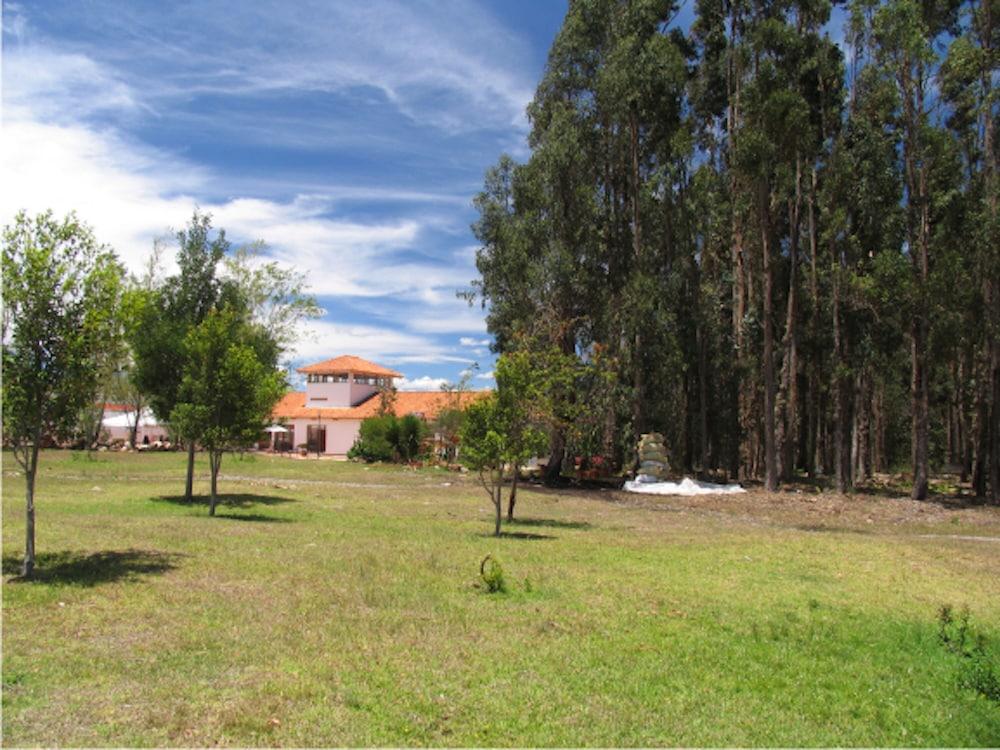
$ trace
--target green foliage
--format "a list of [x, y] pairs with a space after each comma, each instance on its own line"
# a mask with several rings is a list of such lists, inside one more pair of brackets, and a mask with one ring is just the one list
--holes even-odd
[[249, 446], [257, 440], [269, 420], [271, 410], [284, 393], [286, 386], [282, 372], [255, 348], [260, 335], [231, 308], [226, 307], [221, 310], [210, 310], [204, 320], [187, 335], [184, 346], [187, 365], [183, 371], [178, 404], [171, 413], [170, 422], [182, 438], [199, 441], [207, 450], [225, 450]]
[[482, 561], [480, 567], [480, 577], [486, 589], [487, 593], [505, 593], [508, 591], [502, 566], [492, 555], [487, 555]]
[[956, 618], [952, 606], [944, 604], [938, 610], [939, 640], [948, 651], [961, 657], [958, 674], [957, 683], [960, 688], [973, 690], [992, 701], [1000, 702], [1000, 667], [990, 654], [985, 636], [980, 633], [975, 633], [970, 625], [970, 613], [968, 607], [964, 607]]
[[223, 451], [249, 447], [257, 441], [270, 419], [271, 412], [287, 388], [284, 373], [273, 360], [274, 346], [268, 335], [246, 320], [242, 312], [227, 306], [219, 310], [211, 309], [199, 325], [191, 329], [184, 341], [184, 366], [176, 404], [170, 414], [171, 427], [185, 440], [198, 443], [209, 452], [212, 462], [212, 503], [210, 512], [214, 514], [216, 481]]
[[152, 277], [146, 286], [136, 290], [132, 301], [135, 324], [129, 328], [129, 340], [134, 360], [133, 379], [140, 390], [145, 393], [156, 416], [162, 421], [168, 421], [180, 397], [181, 382], [186, 368], [186, 340], [191, 330], [200, 324], [212, 309], [228, 301], [232, 306], [238, 302], [235, 288], [218, 277], [218, 266], [231, 248], [222, 229], [212, 238], [211, 215], [195, 212], [187, 227], [177, 233], [179, 273], [161, 282]]
[[419, 457], [429, 429], [421, 418], [411, 414], [400, 417], [390, 414], [366, 418], [360, 425], [358, 437], [348, 452], [348, 458], [358, 458], [367, 462], [386, 461], [396, 461], [409, 462]]
[[2, 266], [2, 425], [4, 441], [10, 445], [26, 476], [27, 537], [23, 575], [32, 576], [34, 565], [34, 488], [39, 448], [46, 439], [68, 439], [75, 431], [81, 411], [93, 407], [102, 371], [121, 349], [121, 297], [123, 270], [112, 251], [98, 244], [91, 230], [71, 214], [60, 222], [48, 211], [31, 219], [22, 210], [3, 231]]
[[121, 297], [123, 271], [112, 250], [98, 244], [91, 230], [71, 215], [59, 222], [49, 211], [31, 219], [21, 211], [3, 233], [3, 435], [23, 457], [25, 448], [47, 437], [66, 439], [73, 434], [79, 412], [95, 400], [101, 366], [110, 352], [117, 351], [121, 341]]

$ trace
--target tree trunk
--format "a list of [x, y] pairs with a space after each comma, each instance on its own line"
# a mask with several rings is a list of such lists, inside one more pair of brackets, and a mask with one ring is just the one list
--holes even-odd
[[812, 360], [809, 364], [809, 430], [806, 440], [806, 471], [810, 479], [815, 478], [819, 462], [820, 441], [819, 436], [822, 410], [820, 386], [820, 364], [821, 354], [818, 346], [819, 338], [819, 273], [818, 269], [819, 255], [819, 240], [816, 233], [816, 167], [813, 166], [808, 195], [805, 202], [809, 212], [809, 288], [812, 307], [809, 326], [813, 349]]
[[23, 578], [29, 578], [33, 577], [35, 565], [35, 514], [34, 497], [39, 449], [40, 434], [36, 432], [36, 436], [30, 452], [30, 466], [26, 467], [26, 522], [25, 553], [21, 573]]
[[217, 479], [219, 470], [221, 465], [222, 453], [214, 450], [210, 452], [210, 466], [211, 478], [210, 501], [209, 515], [214, 517], [217, 503]]
[[851, 452], [853, 419], [852, 414], [853, 399], [849, 369], [847, 332], [842, 318], [841, 281], [840, 277], [844, 263], [831, 239], [834, 277], [833, 282], [833, 312], [834, 350], [836, 357], [836, 366], [834, 378], [836, 399], [835, 408], [835, 464], [836, 486], [838, 492], [847, 493], [853, 488]]
[[135, 415], [135, 419], [130, 429], [130, 444], [133, 449], [136, 448], [137, 436], [142, 410], [142, 402], [140, 399], [134, 404], [136, 408]]
[[992, 341], [991, 346], [992, 413], [990, 423], [989, 454], [991, 498], [994, 503], [1000, 503], [1000, 345]]
[[495, 525], [494, 536], [501, 537], [502, 503], [502, 486], [503, 474], [502, 467], [498, 473], [497, 481], [494, 486]]
[[797, 373], [798, 369], [797, 352], [797, 279], [799, 233], [799, 219], [801, 203], [801, 161], [796, 157], [795, 198], [788, 201], [789, 243], [789, 258], [790, 266], [783, 349], [784, 354], [782, 364], [777, 402], [778, 416], [776, 441], [777, 445], [778, 475], [785, 480], [791, 479], [795, 473], [799, 432], [799, 423], [797, 411]]
[[516, 502], [516, 497], [518, 485], [519, 473], [518, 467], [515, 464], [511, 485], [511, 489], [509, 494], [507, 510], [507, 520], [509, 522], [514, 520], [514, 510]]
[[566, 446], [565, 443], [565, 436], [561, 430], [557, 429], [553, 431], [550, 447], [550, 456], [545, 472], [545, 483], [549, 486], [553, 486], [558, 485], [561, 481], [562, 464], [564, 459]]
[[774, 275], [771, 260], [771, 249], [770, 194], [763, 182], [759, 188], [761, 227], [763, 288], [763, 355], [764, 383], [764, 421], [765, 489], [769, 492], [776, 492], [778, 485], [775, 428], [774, 338], [772, 308]]
[[699, 325], [697, 334], [698, 344], [698, 379], [699, 413], [700, 453], [700, 472], [703, 477], [709, 470], [708, 400], [707, 390], [708, 386], [707, 348], [703, 326]]
[[867, 371], [862, 371], [858, 384], [858, 392], [855, 421], [856, 425], [856, 454], [855, 483], [862, 484], [871, 478], [871, 379]]
[[194, 440], [190, 440], [188, 444], [187, 469], [185, 492], [185, 502], [191, 503], [193, 497], [193, 485], [195, 457], [195, 444]]

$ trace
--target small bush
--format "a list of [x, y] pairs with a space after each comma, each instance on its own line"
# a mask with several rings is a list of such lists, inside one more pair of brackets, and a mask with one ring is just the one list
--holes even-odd
[[940, 607], [938, 612], [939, 634], [939, 640], [948, 650], [954, 653], [965, 653], [967, 639], [969, 632], [969, 618], [970, 614], [968, 608], [964, 607], [956, 620], [952, 606], [945, 604]]
[[396, 419], [392, 416], [381, 416], [364, 419], [360, 426], [358, 438], [348, 453], [348, 458], [360, 458], [367, 462], [388, 461], [393, 458], [393, 447], [390, 441], [390, 432], [394, 430]]
[[992, 701], [1000, 703], [1000, 670], [992, 661], [984, 649], [975, 651], [967, 656], [960, 670], [958, 681], [959, 687], [974, 690]]
[[499, 562], [490, 555], [487, 555], [481, 563], [480, 570], [480, 575], [484, 583], [488, 593], [507, 593], [507, 587], [502, 567]]
[[939, 640], [950, 652], [961, 657], [957, 682], [959, 688], [974, 690], [992, 701], [1000, 702], [1000, 667], [990, 655], [984, 635], [974, 633], [970, 625], [970, 614], [968, 608], [964, 606], [956, 619], [952, 606], [946, 604], [940, 607], [938, 612], [939, 632]]

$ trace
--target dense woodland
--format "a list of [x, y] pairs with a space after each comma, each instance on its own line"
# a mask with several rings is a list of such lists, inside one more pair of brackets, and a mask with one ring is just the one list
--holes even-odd
[[1000, 243], [996, 85], [1000, 79], [1000, 4], [995, 0], [857, 0], [835, 12], [827, 0], [698, 0], [690, 29], [676, 27], [677, 5], [667, 0], [573, 0], [529, 110], [531, 155], [524, 164], [502, 156], [477, 199], [480, 278], [472, 295], [486, 307], [498, 352], [524, 350], [577, 362], [573, 383], [551, 396], [568, 417], [550, 422], [553, 471], [574, 456], [600, 456], [618, 466], [628, 464], [638, 433], [663, 431], [676, 469], [763, 481], [769, 490], [795, 475], [832, 477], [841, 491], [888, 470], [913, 474], [913, 498], [926, 497], [930, 471], [953, 467], [981, 495], [1000, 501]]

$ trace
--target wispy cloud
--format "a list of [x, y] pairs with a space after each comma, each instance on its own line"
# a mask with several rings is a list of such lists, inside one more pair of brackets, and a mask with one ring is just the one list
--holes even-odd
[[469, 337], [460, 337], [459, 342], [462, 347], [479, 347], [488, 346], [491, 342], [489, 338], [480, 339]]
[[398, 390], [405, 391], [440, 391], [442, 387], [449, 382], [446, 378], [436, 378], [425, 375], [414, 379], [402, 378], [397, 383]]
[[156, 237], [183, 226], [198, 205], [236, 242], [265, 239], [274, 259], [305, 272], [311, 289], [331, 311], [298, 346], [299, 361], [347, 352], [410, 369], [411, 383], [429, 383], [485, 354], [485, 315], [454, 296], [477, 275], [468, 231], [470, 202], [483, 166], [495, 157], [497, 143], [524, 139], [524, 108], [531, 95], [534, 75], [521, 62], [530, 56], [525, 42], [472, 0], [415, 1], [379, 0], [364, 4], [257, 0], [241, 5], [240, 14], [221, 3], [126, 4], [96, 0], [84, 6], [55, 0], [51, 4], [3, 5], [3, 137], [0, 141], [0, 214], [6, 223], [17, 210], [75, 212], [134, 269], [140, 268]]
[[[241, 4], [239, 14], [225, 4], [186, 3], [128, 4], [99, 0], [84, 7], [64, 6], [62, 13], [85, 32], [82, 36], [92, 42], [79, 44], [91, 55], [123, 71], [149, 105], [208, 96], [240, 97], [285, 92], [334, 93], [370, 89], [412, 121], [451, 132], [496, 128], [524, 127], [524, 109], [534, 90], [529, 72], [511, 65], [497, 66], [496, 59], [522, 60], [527, 57], [527, 45], [482, 7], [466, 0], [438, 0], [434, 2], [404, 2], [400, 0], [374, 0], [366, 3], [286, 2], [267, 0]], [[24, 24], [22, 14], [14, 10], [12, 23]], [[114, 37], [114, 45], [101, 45], [109, 37]]]

